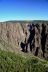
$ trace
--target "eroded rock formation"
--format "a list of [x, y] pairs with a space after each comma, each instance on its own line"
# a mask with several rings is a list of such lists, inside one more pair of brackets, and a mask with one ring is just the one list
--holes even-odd
[[[40, 34], [41, 32], [42, 27], [41, 29], [41, 27], [42, 23], [46, 24], [46, 31], [48, 34], [48, 22], [41, 22], [43, 21], [39, 22], [41, 21], [29, 22], [23, 21], [25, 22], [21, 21], [22, 22], [18, 21], [19, 22], [15, 21], [10, 21], [6, 22], [0, 22], [0, 44], [2, 39], [4, 42], [3, 42], [5, 46], [7, 42], [8, 45], [12, 45], [10, 46], [12, 47], [7, 50], [13, 49], [15, 52], [18, 47], [19, 50], [20, 46], [20, 42], [25, 40], [25, 31], [27, 30], [29, 36], [29, 33], [27, 25], [32, 23], [36, 24], [37, 22], [40, 26]], [[48, 37], [47, 35], [46, 44], [46, 50], [45, 48], [46, 52], [46, 56], [48, 57]], [[40, 56], [41, 51], [40, 53], [41, 49], [41, 44], [40, 46], [40, 50], [39, 53], [40, 51], [39, 56]]]

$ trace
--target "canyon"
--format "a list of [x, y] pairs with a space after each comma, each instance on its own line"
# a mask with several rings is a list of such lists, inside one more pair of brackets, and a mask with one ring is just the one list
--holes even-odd
[[[21, 42], [24, 42], [25, 39], [25, 31], [27, 31], [28, 32], [28, 36], [29, 36], [28, 25], [29, 25], [33, 23], [33, 24], [39, 24], [40, 27], [40, 33], [41, 33], [41, 26], [43, 22], [46, 25], [46, 33], [48, 34], [48, 21], [6, 21], [6, 22], [0, 22], [0, 48], [1, 50], [6, 50], [7, 51], [15, 52], [16, 53], [16, 52], [21, 52], [21, 47], [20, 47], [20, 44]], [[45, 53], [45, 58], [48, 60], [48, 35], [47, 35], [47, 38], [46, 38], [46, 48], [45, 48], [46, 53]], [[40, 47], [40, 49], [39, 49], [39, 55], [37, 56], [42, 57], [42, 50], [41, 50], [41, 47]], [[32, 53], [34, 55], [34, 49]], [[41, 45], [40, 46], [41, 46]]]

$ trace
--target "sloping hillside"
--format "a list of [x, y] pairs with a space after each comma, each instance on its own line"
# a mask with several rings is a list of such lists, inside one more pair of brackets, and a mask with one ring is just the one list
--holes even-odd
[[0, 72], [48, 72], [48, 62], [39, 58], [34, 56], [30, 56], [30, 54], [24, 54], [24, 55], [17, 53], [16, 54], [14, 53], [4, 51], [0, 50]]

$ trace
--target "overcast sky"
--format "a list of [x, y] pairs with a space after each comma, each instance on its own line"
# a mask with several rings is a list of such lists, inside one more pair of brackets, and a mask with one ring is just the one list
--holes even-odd
[[0, 21], [4, 21], [13, 20], [48, 20], [48, 0], [0, 0]]

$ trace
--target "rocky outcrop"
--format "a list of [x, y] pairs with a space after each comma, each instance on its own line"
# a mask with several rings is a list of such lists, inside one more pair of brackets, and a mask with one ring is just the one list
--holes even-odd
[[[44, 21], [46, 22], [42, 21], [32, 21], [34, 22], [30, 21], [31, 22], [27, 21], [29, 22], [25, 21], [10, 21], [6, 22], [0, 22], [0, 41], [2, 39], [5, 43], [6, 44], [7, 42], [8, 45], [12, 45], [11, 46], [14, 50], [14, 52], [17, 48], [20, 49], [20, 42], [25, 40], [25, 31], [27, 30], [29, 36], [29, 33], [27, 25], [32, 23], [36, 24], [37, 22], [40, 26], [40, 33], [41, 31], [41, 25], [42, 23], [46, 24], [46, 31], [48, 34], [48, 22]], [[48, 37], [47, 35], [46, 46], [46, 55], [48, 58]]]

